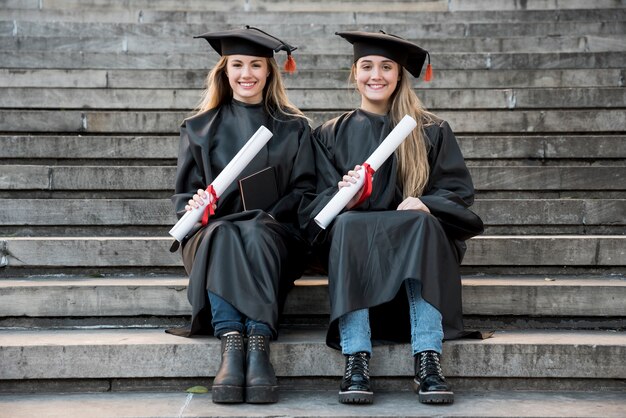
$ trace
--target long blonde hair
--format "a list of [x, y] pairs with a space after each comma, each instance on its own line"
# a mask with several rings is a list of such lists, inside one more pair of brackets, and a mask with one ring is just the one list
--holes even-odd
[[[296, 106], [291, 103], [287, 96], [278, 65], [273, 57], [268, 57], [267, 60], [269, 75], [263, 93], [263, 100], [266, 111], [275, 119], [280, 119], [279, 116], [300, 117], [310, 121]], [[196, 114], [204, 112], [218, 107], [232, 99], [233, 95], [226, 72], [226, 68], [228, 61], [228, 56], [222, 56], [218, 62], [208, 74], [205, 83], [206, 87], [202, 94], [200, 102], [196, 108]]]
[[[436, 122], [440, 119], [431, 112], [427, 111], [422, 103], [413, 90], [410, 81], [410, 75], [407, 70], [399, 65], [400, 73], [396, 89], [390, 98], [389, 116], [394, 126], [407, 114], [416, 120], [417, 126], [396, 151], [398, 166], [398, 178], [403, 190], [403, 198], [411, 196], [416, 197], [421, 196], [428, 181], [429, 173], [428, 152], [426, 140], [424, 136], [423, 128]], [[356, 83], [356, 62], [352, 66], [350, 78], [351, 82]]]

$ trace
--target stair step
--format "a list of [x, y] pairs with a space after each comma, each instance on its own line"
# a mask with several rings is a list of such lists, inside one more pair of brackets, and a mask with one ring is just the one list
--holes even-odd
[[[69, 330], [3, 331], [0, 335], [0, 360], [4, 366], [0, 372], [0, 380], [20, 379], [136, 378], [215, 376], [219, 363], [219, 340], [213, 337], [183, 338], [167, 334], [161, 330]], [[626, 364], [614, 361], [626, 355], [626, 333], [603, 331], [499, 331], [491, 338], [484, 340], [457, 340], [444, 343], [443, 368], [447, 376], [456, 377], [549, 378], [626, 379]], [[284, 329], [272, 347], [272, 360], [278, 377], [337, 376], [343, 371], [343, 356], [325, 345], [325, 330], [312, 330]], [[410, 376], [413, 364], [408, 344], [375, 347], [371, 366], [372, 376]], [[307, 361], [301, 361], [306, 353]]]
[[[100, 161], [109, 160], [113, 163], [123, 164], [118, 161], [128, 160], [141, 163], [145, 159], [169, 159], [173, 165], [178, 155], [179, 136], [94, 136], [84, 135], [60, 136], [44, 135], [40, 136], [20, 135], [0, 135], [0, 159], [66, 159], [70, 161], [78, 161], [96, 159]], [[493, 161], [498, 160], [522, 159], [526, 161], [530, 159], [555, 159], [626, 159], [626, 135], [543, 135], [521, 136], [514, 135], [504, 136], [470, 136], [461, 134], [456, 136], [466, 161], [479, 160]]]
[[[281, 388], [280, 401], [276, 404], [259, 406], [250, 404], [226, 405], [212, 404], [210, 394], [188, 394], [184, 392], [185, 386], [178, 386], [176, 392], [119, 392], [68, 394], [24, 394], [0, 395], [0, 406], [4, 410], [11, 410], [14, 417], [49, 416], [60, 410], [66, 418], [117, 416], [147, 417], [214, 416], [227, 416], [270, 417], [285, 416], [302, 418], [307, 417], [334, 416], [368, 418], [373, 417], [431, 417], [435, 414], [449, 416], [484, 417], [486, 411], [493, 417], [537, 417], [580, 417], [621, 418], [626, 407], [622, 392], [515, 391], [506, 391], [501, 388], [487, 391], [471, 388], [460, 391], [455, 389], [455, 403], [443, 407], [419, 404], [415, 394], [408, 391], [408, 377], [401, 392], [376, 392], [374, 404], [366, 407], [338, 404], [336, 388], [323, 391], [318, 389], [298, 390], [289, 387]], [[334, 386], [338, 387], [339, 383], [335, 378]]]
[[[620, 88], [496, 89], [460, 89], [424, 89], [417, 92], [426, 107], [430, 109], [520, 109], [615, 108], [626, 108], [626, 89]], [[191, 109], [196, 105], [201, 95], [201, 90], [185, 89], [80, 89], [78, 95], [76, 89], [34, 88], [0, 88], [0, 108], [52, 108], [78, 109], [85, 108], [116, 109], [164, 109], [168, 110]], [[296, 106], [302, 109], [319, 109], [356, 108], [359, 104], [359, 95], [353, 88], [345, 89], [291, 89], [288, 96]]]
[[[501, 134], [530, 133], [534, 134], [549, 133], [591, 133], [598, 135], [604, 132], [611, 133], [626, 132], [626, 113], [621, 109], [549, 110], [495, 110], [487, 111], [477, 110], [457, 111], [430, 109], [443, 119], [449, 121], [456, 134], [479, 133]], [[143, 135], [158, 134], [178, 134], [180, 123], [187, 117], [191, 116], [193, 112], [153, 111], [117, 111], [77, 110], [26, 110], [0, 109], [0, 132], [49, 133], [57, 132], [62, 133], [73, 132], [85, 134], [106, 133], [120, 134], [139, 133]], [[312, 119], [312, 125], [316, 126], [339, 115], [344, 111], [306, 111], [305, 114]]]
[[[174, 276], [165, 277], [59, 278], [46, 276], [26, 279], [3, 279], [0, 284], [0, 317], [52, 318], [57, 317], [124, 317], [148, 315], [159, 316], [175, 316], [190, 315], [191, 310], [187, 297], [187, 278]], [[463, 303], [465, 315], [499, 316], [508, 315], [563, 317], [622, 317], [626, 315], [626, 281], [625, 277], [599, 276], [580, 277], [576, 276], [514, 277], [463, 277]], [[289, 294], [285, 307], [284, 315], [329, 315], [327, 280], [323, 277], [306, 277], [296, 281], [295, 287]]]
[[[429, 38], [424, 35], [417, 37], [398, 33], [427, 50], [442, 53], [490, 53], [535, 52], [587, 52], [624, 51], [623, 35], [576, 35], [530, 36], [522, 36], [514, 37], [501, 35], [492, 37], [442, 37]], [[161, 34], [154, 36], [135, 36], [128, 34], [121, 34], [117, 36], [95, 36], [92, 30], [79, 37], [74, 35], [40, 36], [25, 35], [15, 36], [0, 36], [0, 50], [13, 51], [79, 50], [86, 52], [141, 54], [146, 53], [170, 53], [174, 50], [178, 53], [207, 53], [207, 43], [191, 39], [188, 34], [178, 37], [165, 37]], [[305, 37], [302, 33], [288, 38], [290, 43], [298, 46], [298, 55], [308, 54], [340, 53], [350, 49], [345, 41], [333, 33]]]
[[[144, 226], [149, 225], [167, 227], [173, 225], [176, 220], [171, 201], [167, 199], [27, 199], [0, 199], [0, 226], [47, 226], [62, 225], [66, 227], [77, 226]], [[483, 220], [486, 226], [577, 225], [581, 226], [604, 225], [617, 227], [626, 225], [626, 198], [618, 199], [478, 199], [472, 208]]]
[[[48, 190], [52, 191], [71, 190], [158, 190], [171, 191], [174, 184], [176, 167], [172, 166], [57, 166], [35, 165], [0, 165], [0, 190]], [[470, 166], [469, 170], [472, 176], [475, 187], [478, 191], [501, 190], [591, 190], [599, 189], [623, 191], [626, 187], [626, 166]]]
[[[576, 0], [564, 2], [556, 0], [528, 0], [521, 2], [514, 0], [497, 0], [493, 1], [489, 0], [450, 0], [449, 5], [451, 10], [532, 10], [575, 9], [585, 8], [589, 7], [589, 2], [582, 0]], [[623, 8], [624, 4], [623, 0], [602, 0], [594, 3], [597, 8]]]
[[[208, 70], [110, 70], [70, 69], [66, 70], [46, 69], [0, 69], [0, 87], [88, 88], [144, 88], [153, 89], [172, 88], [187, 89], [192, 88], [203, 89]], [[435, 77], [426, 85], [421, 79], [412, 80], [414, 88], [459, 88], [459, 86], [471, 86], [475, 88], [542, 88], [623, 87], [626, 70], [616, 68], [612, 69], [553, 69], [531, 70], [453, 70], [436, 69]], [[295, 76], [284, 74], [283, 79], [288, 89], [347, 88], [349, 71], [336, 69], [337, 70], [299, 70]]]
[[[159, 69], [163, 70], [184, 69], [210, 69], [217, 63], [217, 55], [205, 52], [193, 54], [158, 53], [132, 54], [105, 53], [74, 51], [10, 51], [3, 51], [3, 68], [31, 69], [42, 68], [88, 69]], [[621, 51], [600, 52], [486, 53], [432, 53], [431, 57], [435, 70], [444, 69], [464, 69], [477, 70], [508, 69], [531, 70], [560, 68], [571, 69], [622, 68], [626, 67], [626, 55]], [[344, 48], [337, 54], [301, 54], [297, 56], [299, 68], [311, 70], [327, 70], [348, 69], [352, 62], [352, 55], [348, 54], [349, 48]], [[626, 32], [626, 28], [620, 28], [617, 34]]]
[[[592, 6], [585, 0], [562, 2], [551, 10], [529, 7], [525, 11], [518, 7], [502, 8], [491, 7], [493, 2], [486, 0], [479, 8], [450, 7], [450, 12], [444, 9], [423, 11], [393, 11], [393, 2], [375, 3], [375, 10], [364, 8], [364, 2], [349, 3], [342, 5], [338, 2], [329, 3], [325, 1], [324, 6], [317, 5], [314, 9], [292, 11], [285, 9], [264, 10], [260, 9], [246, 11], [242, 8], [230, 7], [226, 10], [221, 7], [211, 7], [202, 2], [201, 10], [195, 10], [182, 4], [170, 9], [161, 9], [151, 4], [145, 8], [135, 7], [114, 8], [109, 6], [95, 9], [83, 6], [78, 9], [64, 9], [50, 8], [44, 4], [44, 8], [8, 8], [0, 9], [0, 20], [8, 20], [42, 22], [98, 22], [107, 24], [132, 23], [146, 24], [168, 22], [179, 26], [182, 24], [205, 25], [209, 22], [216, 22], [210, 26], [216, 31], [239, 26], [244, 22], [254, 25], [264, 26], [281, 24], [288, 27], [290, 22], [294, 26], [301, 22], [307, 22], [313, 25], [351, 25], [358, 27], [374, 24], [412, 24], [416, 26], [429, 24], [438, 30], [447, 30], [440, 25], [431, 25], [434, 23], [449, 23], [453, 26], [470, 27], [481, 24], [512, 24], [526, 23], [559, 24], [569, 23], [615, 21], [624, 20], [624, 8], [620, 0], [606, 0], [598, 1], [599, 7]], [[285, 29], [279, 27], [275, 33], [282, 36]], [[547, 4], [554, 1], [536, 0]]]
[[[153, 268], [164, 267], [178, 267], [182, 265], [179, 253], [169, 253], [172, 238], [163, 237], [1, 237], [0, 242], [1, 265], [11, 268], [56, 267], [122, 267], [126, 268], [141, 267]], [[616, 235], [604, 235], [570, 236], [564, 235], [529, 236], [479, 236], [468, 241], [468, 250], [463, 261], [463, 266], [626, 266], [626, 236]]]

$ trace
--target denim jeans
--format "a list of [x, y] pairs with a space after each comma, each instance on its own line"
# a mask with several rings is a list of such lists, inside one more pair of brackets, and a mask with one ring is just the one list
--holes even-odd
[[243, 333], [245, 328], [247, 335], [261, 335], [271, 337], [272, 333], [270, 327], [265, 323], [252, 320], [247, 318], [228, 302], [219, 296], [209, 291], [208, 295], [211, 307], [212, 317], [212, 323], [214, 330], [214, 334], [217, 338], [230, 331], [236, 331]]
[[[421, 283], [416, 280], [405, 280], [405, 287], [409, 303], [411, 328], [411, 342], [413, 355], [424, 351], [431, 350], [441, 353], [442, 349], [443, 334], [442, 317], [439, 311], [421, 297]], [[371, 334], [368, 309], [362, 309], [345, 314], [339, 318], [339, 324], [340, 338], [343, 354], [354, 354], [361, 351], [372, 353]]]

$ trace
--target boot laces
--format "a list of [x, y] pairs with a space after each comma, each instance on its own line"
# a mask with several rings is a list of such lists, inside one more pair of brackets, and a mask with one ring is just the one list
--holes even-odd
[[360, 352], [353, 355], [348, 355], [347, 362], [345, 372], [345, 379], [348, 380], [353, 375], [359, 374], [364, 376], [369, 379], [369, 363], [368, 354], [364, 352]]
[[424, 380], [427, 376], [434, 375], [438, 376], [439, 378], [444, 379], [440, 363], [439, 354], [433, 351], [428, 351], [420, 353], [420, 361], [419, 376], [421, 380]]

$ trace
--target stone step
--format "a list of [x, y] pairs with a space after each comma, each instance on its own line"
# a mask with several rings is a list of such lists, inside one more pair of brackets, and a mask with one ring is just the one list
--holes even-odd
[[[219, 340], [213, 337], [184, 338], [166, 334], [162, 329], [150, 330], [5, 330], [0, 335], [0, 361], [4, 366], [0, 371], [0, 380], [119, 378], [170, 378], [215, 376], [219, 363]], [[554, 389], [558, 389], [558, 379], [569, 378], [602, 379], [626, 379], [626, 364], [615, 360], [626, 356], [626, 333], [606, 331], [499, 331], [487, 340], [459, 340], [445, 342], [442, 367], [448, 377], [524, 378], [531, 379], [546, 378], [555, 379]], [[328, 348], [325, 343], [323, 330], [284, 329], [276, 342], [272, 344], [272, 360], [278, 377], [339, 377], [343, 370], [344, 360], [340, 352]], [[409, 344], [374, 347], [371, 371], [373, 377], [411, 376], [413, 366]]]
[[[208, 70], [88, 70], [24, 69], [0, 69], [0, 87], [91, 88], [203, 89]], [[623, 87], [626, 76], [626, 69], [579, 69], [505, 70], [437, 70], [433, 79], [427, 83], [420, 79], [413, 80], [413, 87], [418, 88], [459, 88], [459, 86], [470, 86], [474, 88], [571, 88], [594, 87]], [[284, 75], [283, 80], [288, 89], [342, 89], [348, 87], [349, 70], [299, 70], [295, 76]]]
[[[626, 88], [620, 88], [498, 89], [431, 89], [427, 88], [418, 90], [419, 97], [428, 109], [538, 109], [622, 108], [626, 107]], [[0, 88], [0, 108], [78, 109], [85, 108], [110, 109], [162, 109], [167, 110], [192, 109], [199, 101], [201, 90], [183, 89], [96, 89], [12, 88]], [[315, 109], [320, 110], [358, 107], [360, 103], [360, 95], [353, 88], [312, 90], [306, 89], [290, 89], [288, 93], [293, 103], [302, 110]]]
[[[148, 237], [0, 237], [0, 265], [5, 268], [0, 271], [1, 275], [17, 274], [19, 269], [26, 271], [30, 269], [87, 267], [93, 269], [135, 269], [148, 268], [155, 272], [162, 268], [171, 268], [183, 266], [179, 253], [169, 253], [172, 238], [164, 236], [152, 236]], [[462, 264], [468, 267], [518, 267], [522, 266], [543, 267], [563, 266], [574, 267], [613, 267], [626, 265], [626, 236], [618, 235], [549, 235], [503, 236], [479, 236], [468, 241], [468, 249]]]
[[[206, 53], [186, 54], [173, 53], [163, 54], [146, 53], [142, 54], [108, 53], [73, 51], [9, 51], [2, 51], [3, 57], [2, 67], [16, 69], [54, 68], [59, 69], [146, 69], [166, 70], [185, 69], [190, 70], [211, 68], [217, 63], [217, 54]], [[553, 52], [537, 53], [533, 52], [505, 53], [431, 53], [431, 60], [435, 71], [442, 69], [482, 70], [503, 69], [535, 70], [542, 69], [573, 69], [626, 68], [626, 55], [621, 51], [603, 52]], [[297, 60], [299, 69], [316, 70], [325, 70], [348, 69], [352, 62], [352, 55], [348, 53], [349, 46], [337, 53], [315, 54], [299, 54]]]
[[[144, 8], [132, 7], [116, 8], [110, 5], [95, 9], [83, 6], [71, 9], [48, 9], [44, 3], [44, 9], [34, 8], [0, 8], [0, 21], [27, 21], [47, 23], [56, 22], [117, 24], [139, 23], [144, 24], [206, 25], [209, 21], [213, 30], [222, 30], [247, 24], [265, 27], [280, 24], [273, 33], [281, 36], [293, 26], [300, 25], [303, 30], [310, 30], [298, 22], [306, 22], [310, 25], [353, 25], [353, 29], [367, 25], [396, 24], [433, 25], [433, 30], [449, 30], [438, 24], [451, 24], [458, 33], [463, 33], [461, 29], [476, 26], [486, 28], [485, 23], [496, 24], [542, 23], [561, 25], [573, 22], [585, 22], [590, 23], [619, 21], [624, 19], [624, 7], [596, 7], [583, 0], [578, 0], [586, 3], [569, 9], [563, 1], [557, 10], [532, 10], [494, 9], [487, 7], [476, 9], [461, 10], [403, 11], [393, 10], [393, 2], [384, 2], [384, 6], [376, 3], [374, 11], [363, 8], [363, 1], [358, 5], [348, 3], [349, 10], [336, 10], [338, 2], [324, 2], [324, 6], [319, 6], [312, 10], [226, 10], [208, 7], [203, 3], [201, 11], [179, 5], [169, 10], [152, 5]], [[587, 28], [600, 28], [602, 25], [591, 25]]]
[[[102, 111], [85, 109], [81, 110], [26, 110], [0, 109], [0, 132], [31, 133], [65, 133], [72, 132], [84, 134], [96, 133], [123, 134], [178, 134], [180, 123], [187, 117], [191, 116], [193, 112], [155, 111]], [[597, 136], [605, 132], [612, 134], [626, 132], [626, 112], [620, 109], [552, 110], [539, 110], [441, 111], [430, 109], [443, 119], [449, 121], [456, 134], [480, 133], [501, 134], [530, 133], [534, 134], [549, 133], [591, 133]], [[314, 127], [341, 114], [348, 109], [334, 111], [307, 111], [306, 115], [311, 118]]]
[[[0, 165], [0, 190], [46, 190], [51, 191], [74, 190], [161, 190], [168, 191], [173, 189], [176, 167], [172, 166], [57, 166], [35, 165]], [[626, 166], [469, 166], [475, 187], [479, 191], [510, 190], [593, 190], [598, 189], [620, 191], [626, 190]]]
[[[118, 162], [123, 165], [125, 160], [130, 160], [140, 163], [145, 160], [168, 160], [174, 165], [178, 154], [179, 136], [117, 136], [61, 135], [57, 136], [45, 135], [40, 136], [22, 135], [0, 135], [0, 159], [17, 160], [30, 160], [32, 165], [40, 159], [68, 160], [80, 165], [81, 161], [89, 165], [93, 164], [92, 160], [97, 159], [101, 164], [110, 159], [111, 164]], [[575, 159], [579, 160], [618, 159], [626, 159], [626, 135], [561, 135], [547, 136], [543, 135], [521, 136], [479, 136], [457, 135], [456, 137], [466, 160], [480, 162], [520, 159], [525, 161], [540, 160], [546, 165], [549, 161]]]
[[[557, 0], [528, 0], [521, 2], [514, 0], [498, 0], [494, 1], [488, 0], [451, 0], [449, 3], [450, 10], [533, 10], [574, 9], [585, 8], [589, 7], [590, 3], [584, 0], [577, 0], [564, 2]], [[623, 0], [603, 0], [594, 3], [595, 7], [600, 8], [624, 8], [626, 4]]]
[[626, 407], [622, 392], [616, 390], [605, 392], [539, 390], [525, 391], [506, 390], [501, 387], [489, 390], [469, 386], [460, 390], [458, 384], [454, 384], [455, 392], [455, 403], [442, 408], [418, 403], [416, 395], [409, 391], [408, 376], [396, 392], [376, 392], [374, 404], [366, 407], [357, 407], [337, 403], [338, 378], [334, 379], [331, 387], [322, 390], [318, 387], [302, 390], [281, 386], [280, 401], [275, 404], [259, 406], [250, 404], [224, 405], [212, 403], [210, 394], [188, 394], [183, 391], [192, 384], [179, 384], [174, 391], [168, 392], [161, 390], [157, 392], [127, 391], [116, 385], [112, 392], [107, 391], [104, 384], [94, 393], [69, 394], [65, 393], [21, 393], [0, 395], [0, 408], [11, 411], [14, 417], [50, 416], [60, 410], [66, 418], [118, 416], [148, 417], [215, 416], [268, 417], [286, 416], [301, 418], [307, 417], [334, 416], [367, 418], [372, 417], [431, 417], [435, 415], [474, 417], [484, 417], [486, 411], [493, 417], [537, 417], [580, 417], [621, 418]]
[[[110, 226], [158, 226], [165, 227], [173, 225], [176, 221], [170, 199], [92, 199], [0, 199], [0, 225], [30, 227], [26, 231], [38, 226], [63, 226], [67, 228], [74, 226], [95, 227]], [[626, 195], [623, 199], [477, 199], [472, 210], [481, 216], [486, 226], [567, 226], [576, 225], [590, 227], [596, 225], [604, 225], [621, 231], [626, 223]]]
[[[62, 35], [58, 36], [0, 36], [0, 50], [25, 52], [54, 50], [61, 51], [73, 51], [134, 54], [139, 55], [146, 53], [166, 53], [207, 54], [207, 42], [194, 40], [187, 35], [183, 37], [143, 36], [132, 36], [128, 35], [107, 37], [94, 36], [93, 32], [85, 36]], [[437, 53], [471, 53], [576, 52], [624, 51], [626, 47], [623, 41], [623, 34], [610, 36], [562, 36], [558, 35], [530, 37], [531, 36], [507, 37], [502, 35], [495, 37], [434, 37], [436, 39], [408, 37], [412, 41], [429, 51], [437, 51]], [[298, 55], [309, 54], [341, 53], [349, 50], [349, 46], [341, 37], [330, 35], [310, 37], [297, 36], [289, 38], [290, 43], [298, 46]]]
[[[13, 5], [14, 8], [25, 9], [41, 9], [45, 10], [54, 9], [92, 9], [99, 10], [103, 8], [110, 10], [141, 9], [146, 8], [158, 10], [184, 10], [203, 11], [207, 10], [234, 11], [240, 10], [245, 11], [287, 10], [293, 12], [303, 10], [310, 10], [315, 11], [319, 9], [341, 11], [352, 11], [358, 3], [358, 9], [376, 11], [383, 3], [378, 0], [365, 0], [359, 1], [353, 0], [333, 1], [307, 0], [303, 1], [283, 0], [232, 0], [227, 2], [212, 0], [187, 0], [180, 2], [169, 0], [160, 0], [152, 1], [140, 0], [118, 3], [109, 1], [89, 0], [84, 2], [73, 0], [48, 0], [45, 4], [37, 3], [32, 0], [27, 0], [26, 4], [19, 3]], [[384, 3], [387, 10], [414, 11], [447, 10], [447, 2], [443, 0], [395, 0]], [[16, 0], [4, 0], [12, 5]]]
[[[192, 314], [186, 293], [188, 281], [186, 277], [125, 277], [99, 278], [79, 277], [65, 278], [43, 277], [20, 279], [6, 278], [0, 281], [0, 317], [56, 318], [83, 317], [180, 316]], [[497, 316], [566, 317], [626, 317], [626, 277], [590, 276], [504, 277], [463, 277], [463, 311], [465, 315]], [[296, 281], [296, 287], [289, 293], [284, 312], [285, 316], [329, 315], [327, 279], [320, 277], [307, 277]]]

